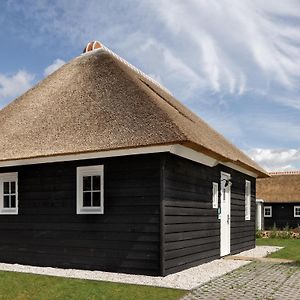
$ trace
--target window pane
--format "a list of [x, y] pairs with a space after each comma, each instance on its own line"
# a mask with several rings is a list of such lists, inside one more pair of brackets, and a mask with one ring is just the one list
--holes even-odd
[[83, 179], [83, 191], [91, 191], [91, 176], [84, 176]]
[[93, 176], [93, 190], [100, 190], [100, 176]]
[[9, 194], [9, 182], [3, 182], [4, 195], [5, 194]]
[[100, 192], [93, 192], [93, 206], [98, 206], [99, 208], [100, 204]]
[[3, 208], [9, 208], [10, 207], [9, 204], [9, 196], [4, 196], [3, 200], [4, 200], [3, 206], [5, 207]]
[[91, 192], [84, 192], [83, 195], [83, 207], [90, 207], [91, 205]]
[[16, 192], [16, 182], [12, 181], [14, 182], [11, 182], [11, 194], [15, 194]]
[[14, 208], [16, 207], [16, 196], [15, 195], [11, 195], [11, 206], [9, 207]]

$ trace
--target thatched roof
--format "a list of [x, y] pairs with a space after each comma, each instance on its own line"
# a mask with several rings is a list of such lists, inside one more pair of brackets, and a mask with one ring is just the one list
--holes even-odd
[[0, 111], [0, 161], [78, 153], [155, 145], [174, 144], [178, 143], [194, 149], [225, 162], [232, 162], [262, 176], [266, 175], [264, 170], [193, 113], [184, 106], [166, 91], [150, 80], [104, 49], [98, 49], [80, 56], [69, 62], [17, 99]]
[[300, 172], [276, 172], [270, 173], [271, 177], [267, 178], [258, 179], [256, 189], [256, 199], [263, 199], [267, 203], [279, 203], [300, 202]]

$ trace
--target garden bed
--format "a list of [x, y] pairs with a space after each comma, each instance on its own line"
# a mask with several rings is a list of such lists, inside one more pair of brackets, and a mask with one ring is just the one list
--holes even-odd
[[276, 229], [268, 230], [261, 230], [257, 231], [256, 236], [258, 238], [263, 238], [261, 239], [270, 238], [289, 239], [300, 239], [300, 233], [299, 228], [295, 228], [297, 229], [281, 230]]

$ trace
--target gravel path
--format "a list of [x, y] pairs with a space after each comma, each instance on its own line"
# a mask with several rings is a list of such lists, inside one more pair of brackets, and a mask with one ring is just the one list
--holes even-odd
[[236, 257], [241, 256], [253, 258], [261, 258], [266, 256], [271, 253], [275, 252], [283, 248], [284, 247], [272, 246], [256, 246], [255, 248], [245, 251], [235, 255]]
[[[193, 289], [215, 278], [225, 274], [245, 265], [250, 263], [250, 261], [223, 259], [218, 259], [211, 262], [163, 277], [159, 277], [139, 275], [124, 274], [98, 271], [79, 270], [71, 269], [63, 269], [48, 267], [37, 267], [24, 265], [0, 263], [0, 270], [7, 271], [11, 271], [29, 273], [47, 275], [64, 277], [94, 280], [115, 282], [135, 284], [182, 289], [187, 290]], [[277, 251], [279, 247], [273, 247], [259, 246], [254, 249], [240, 253], [239, 255], [253, 257], [261, 257], [266, 255], [271, 252]]]

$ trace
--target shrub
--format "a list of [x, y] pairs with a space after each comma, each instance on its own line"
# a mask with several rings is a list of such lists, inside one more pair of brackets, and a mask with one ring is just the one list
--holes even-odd
[[291, 229], [288, 224], [283, 228], [283, 231], [278, 232], [278, 238], [287, 239], [291, 238], [292, 237], [292, 233]]
[[277, 234], [277, 238], [282, 239], [290, 239], [292, 236], [292, 232], [290, 231], [278, 231]]
[[256, 230], [256, 238], [263, 238], [264, 237], [263, 232], [262, 230]]
[[277, 230], [276, 223], [274, 223], [270, 233], [269, 238], [277, 238], [278, 228]]

